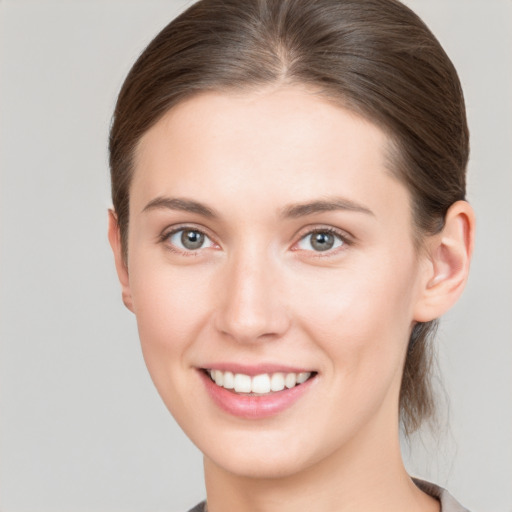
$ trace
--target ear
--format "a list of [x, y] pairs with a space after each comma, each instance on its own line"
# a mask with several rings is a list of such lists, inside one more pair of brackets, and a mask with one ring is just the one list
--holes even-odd
[[420, 297], [416, 305], [414, 319], [419, 322], [426, 322], [442, 316], [455, 304], [463, 290], [468, 277], [470, 262], [474, 244], [475, 220], [473, 209], [466, 201], [457, 201], [449, 209], [446, 215], [444, 227], [440, 233], [432, 236], [427, 240], [425, 273], [421, 284]]
[[120, 230], [115, 212], [111, 209], [109, 209], [108, 237], [114, 256], [117, 273], [122, 289], [122, 297], [124, 305], [131, 311], [134, 312], [130, 287], [128, 269], [124, 258], [121, 241]]

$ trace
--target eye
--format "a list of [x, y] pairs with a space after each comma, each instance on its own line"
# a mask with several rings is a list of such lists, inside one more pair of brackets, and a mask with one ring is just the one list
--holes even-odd
[[182, 251], [196, 251], [200, 249], [211, 247], [215, 245], [209, 237], [199, 230], [191, 228], [183, 228], [172, 232], [165, 236], [165, 240], [178, 249]]
[[316, 230], [307, 234], [307, 235], [300, 239], [297, 245], [298, 249], [303, 250], [319, 252], [323, 252], [338, 248], [345, 245], [345, 241], [341, 235], [333, 231], [324, 229], [325, 230]]

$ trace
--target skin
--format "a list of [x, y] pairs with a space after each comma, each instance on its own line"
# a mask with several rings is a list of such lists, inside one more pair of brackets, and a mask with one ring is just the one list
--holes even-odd
[[[109, 233], [126, 306], [136, 314], [145, 361], [158, 392], [179, 424], [203, 453], [209, 511], [383, 511], [438, 511], [438, 502], [417, 489], [403, 468], [398, 437], [398, 397], [407, 343], [414, 323], [439, 317], [457, 300], [467, 278], [474, 231], [473, 213], [466, 202], [455, 203], [448, 212], [444, 232], [425, 239], [421, 252], [414, 248], [410, 193], [390, 172], [386, 157], [389, 141], [379, 128], [302, 87], [289, 86], [237, 94], [204, 93], [175, 106], [143, 136], [137, 149], [131, 196], [127, 262], [123, 260], [115, 213], [111, 212]], [[208, 396], [198, 370], [225, 361], [244, 364], [283, 363], [318, 372], [309, 390], [291, 407], [272, 417], [253, 420], [239, 418], [221, 410]], [[206, 243], [196, 251], [179, 248], [180, 234], [170, 237], [169, 233], [184, 226], [207, 234]], [[149, 203], [163, 197], [193, 200], [216, 214], [176, 209], [176, 203], [150, 208]], [[321, 252], [311, 246], [311, 230], [335, 230], [335, 248]], [[289, 216], [292, 206], [321, 201], [339, 202], [341, 197], [344, 207]]]

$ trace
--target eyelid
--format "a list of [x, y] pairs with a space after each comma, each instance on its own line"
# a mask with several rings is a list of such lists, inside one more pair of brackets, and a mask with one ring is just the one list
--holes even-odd
[[215, 237], [211, 235], [209, 230], [202, 226], [197, 225], [193, 223], [184, 223], [166, 227], [158, 236], [158, 242], [164, 244], [170, 251], [187, 256], [197, 256], [202, 250], [212, 248], [210, 247], [194, 250], [183, 250], [175, 246], [169, 242], [169, 237], [178, 232], [186, 230], [196, 231], [202, 234], [212, 242], [216, 247], [214, 248], [220, 248], [220, 244], [216, 241]]
[[[330, 256], [344, 250], [355, 243], [355, 237], [346, 231], [329, 225], [311, 225], [303, 228], [293, 237], [296, 239], [291, 248], [292, 251], [301, 251], [314, 254], [314, 257], [325, 257]], [[323, 251], [325, 252], [301, 249], [297, 247], [300, 241], [301, 241], [306, 237], [319, 232], [325, 232], [330, 233], [338, 237], [343, 242], [342, 246], [334, 249]]]
[[[331, 256], [341, 250], [345, 250], [347, 246], [352, 246], [355, 242], [355, 237], [347, 231], [330, 225], [320, 224], [306, 226], [300, 229], [294, 236], [295, 241], [292, 245], [291, 250], [299, 252], [300, 251], [314, 253], [315, 257]], [[181, 250], [168, 242], [170, 236], [182, 230], [195, 230], [205, 235], [218, 249], [222, 246], [216, 241], [216, 237], [210, 233], [210, 230], [202, 226], [192, 223], [183, 223], [166, 227], [158, 236], [158, 242], [165, 244], [168, 249], [174, 252], [188, 256], [192, 255], [197, 256], [201, 249], [194, 251], [190, 250], [186, 251]], [[319, 232], [328, 232], [340, 238], [343, 242], [343, 246], [333, 250], [328, 250], [324, 252], [316, 251], [309, 251], [297, 248], [297, 244], [307, 236]]]

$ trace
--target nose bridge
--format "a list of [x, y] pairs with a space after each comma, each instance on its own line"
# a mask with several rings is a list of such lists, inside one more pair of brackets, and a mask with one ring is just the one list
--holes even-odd
[[223, 290], [222, 297], [217, 317], [217, 329], [240, 342], [250, 342], [269, 337], [277, 337], [285, 331], [288, 325], [287, 313], [279, 281], [278, 265], [268, 248], [259, 247], [255, 243], [235, 251], [228, 257], [222, 285]]

